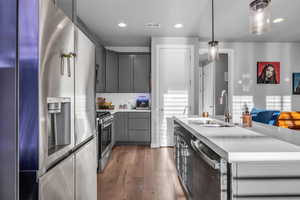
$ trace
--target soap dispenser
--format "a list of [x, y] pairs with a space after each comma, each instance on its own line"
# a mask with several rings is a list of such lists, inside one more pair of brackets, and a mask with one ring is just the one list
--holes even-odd
[[246, 104], [245, 104], [244, 108], [245, 107], [244, 111], [245, 110], [242, 115], [242, 123], [243, 127], [252, 127], [252, 116], [251, 116], [248, 108]]

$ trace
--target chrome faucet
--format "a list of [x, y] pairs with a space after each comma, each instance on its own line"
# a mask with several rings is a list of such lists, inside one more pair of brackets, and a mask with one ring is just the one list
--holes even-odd
[[225, 95], [225, 100], [226, 102], [224, 112], [225, 122], [230, 122], [231, 118], [231, 116], [229, 112], [228, 103], [228, 94], [226, 90], [222, 90], [222, 93], [220, 99], [220, 104], [223, 105], [224, 97]]

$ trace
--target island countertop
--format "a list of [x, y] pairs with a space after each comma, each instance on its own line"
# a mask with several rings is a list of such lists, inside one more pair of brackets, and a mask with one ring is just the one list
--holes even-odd
[[[222, 157], [230, 163], [239, 162], [274, 161], [300, 161], [300, 146], [282, 140], [278, 138], [281, 129], [270, 127], [271, 132], [275, 135], [277, 135], [277, 138], [271, 137], [270, 133], [268, 134], [260, 130], [266, 129], [266, 127], [260, 128], [249, 128], [249, 129], [236, 126], [232, 127], [202, 127], [190, 121], [196, 118], [178, 118], [174, 117], [173, 119], [182, 126], [207, 145]], [[218, 121], [217, 119], [211, 119]]]

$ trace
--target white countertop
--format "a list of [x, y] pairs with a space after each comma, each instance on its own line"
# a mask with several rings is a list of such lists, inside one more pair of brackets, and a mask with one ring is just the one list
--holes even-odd
[[98, 108], [97, 112], [110, 112], [112, 114], [119, 112], [151, 112], [151, 110], [147, 109], [148, 110], [134, 109], [116, 109], [112, 110], [106, 109], [108, 110], [104, 109], [99, 110]]
[[[235, 162], [270, 161], [300, 161], [300, 146], [287, 142], [290, 138], [285, 134], [280, 132], [282, 128], [274, 127], [270, 127], [269, 132], [267, 126], [261, 126], [263, 127], [256, 126], [252, 128], [232, 127], [218, 127], [214, 128], [210, 127], [202, 127], [189, 121], [190, 118], [182, 118], [182, 119], [174, 117], [174, 120], [180, 124], [215, 151], [222, 157], [231, 163]], [[284, 132], [290, 131], [293, 135], [295, 132], [288, 129], [284, 129]], [[276, 138], [269, 136], [272, 134], [277, 135]], [[281, 137], [287, 141], [277, 139]], [[298, 132], [299, 136], [300, 132]]]

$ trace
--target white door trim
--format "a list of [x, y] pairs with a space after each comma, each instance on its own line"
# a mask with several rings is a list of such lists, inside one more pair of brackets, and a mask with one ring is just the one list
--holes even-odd
[[[234, 85], [234, 79], [233, 81], [234, 75], [234, 50], [232, 49], [226, 49], [224, 48], [219, 50], [219, 53], [226, 54], [228, 55], [228, 105], [229, 111], [232, 115], [232, 105]], [[208, 54], [208, 49], [206, 48], [200, 48], [199, 50], [199, 54]]]
[[[159, 126], [159, 118], [160, 108], [159, 103], [160, 93], [159, 95], [160, 89], [160, 80], [159, 82], [160, 76], [159, 70], [160, 68], [160, 51], [163, 49], [190, 49], [191, 56], [189, 77], [191, 82], [191, 85], [189, 93], [190, 98], [189, 103], [191, 107], [191, 110], [193, 113], [194, 109], [194, 78], [193, 73], [194, 75], [195, 60], [194, 45], [186, 45], [182, 44], [178, 45], [156, 45], [156, 53], [155, 70], [152, 71], [156, 71], [155, 77], [155, 81], [153, 83], [153, 87], [156, 90], [152, 90], [152, 97], [156, 96], [155, 100], [153, 97], [152, 101], [156, 101], [151, 105], [155, 104], [155, 107], [152, 106], [152, 126], [151, 124], [153, 130], [151, 134], [155, 134], [156, 139], [157, 138], [156, 143], [151, 143], [151, 148], [159, 147], [161, 146]], [[156, 118], [157, 123], [154, 122], [153, 118]]]

